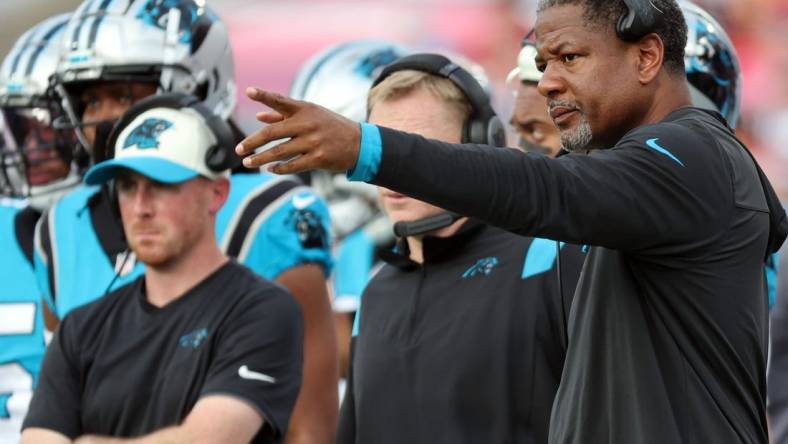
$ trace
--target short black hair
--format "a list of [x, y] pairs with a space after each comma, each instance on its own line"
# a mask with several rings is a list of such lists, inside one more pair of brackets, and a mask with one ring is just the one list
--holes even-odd
[[[664, 48], [664, 66], [673, 74], [684, 73], [684, 51], [687, 40], [687, 26], [681, 9], [676, 0], [651, 0], [655, 8], [663, 12], [664, 19], [653, 32], [657, 34], [663, 42]], [[539, 0], [538, 7], [538, 13], [554, 6], [567, 5], [582, 5], [584, 9], [584, 18], [591, 23], [604, 27], [610, 27], [615, 28], [619, 19], [628, 10], [624, 0]]]

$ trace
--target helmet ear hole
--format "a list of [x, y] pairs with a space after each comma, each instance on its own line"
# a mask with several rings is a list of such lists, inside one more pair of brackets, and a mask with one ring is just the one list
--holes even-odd
[[197, 85], [196, 86], [193, 93], [200, 101], [204, 101], [207, 96], [209, 88], [209, 83], [207, 80], [202, 82]]

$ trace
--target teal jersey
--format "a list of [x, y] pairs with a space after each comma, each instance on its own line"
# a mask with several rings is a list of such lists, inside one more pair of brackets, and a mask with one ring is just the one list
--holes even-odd
[[92, 301], [111, 291], [129, 283], [144, 272], [144, 267], [131, 256], [126, 257], [124, 244], [109, 247], [101, 243], [101, 236], [94, 226], [94, 217], [120, 239], [120, 225], [110, 217], [96, 217], [101, 214], [109, 215], [109, 207], [105, 213], [93, 212], [91, 206], [100, 201], [106, 205], [106, 200], [101, 201], [100, 187], [82, 185], [61, 199], [41, 218], [36, 229], [34, 263], [37, 281], [44, 298], [53, 314], [60, 319], [73, 309]]
[[310, 263], [319, 264], [327, 277], [333, 266], [331, 251], [332, 238], [329, 211], [324, 201], [295, 177], [266, 174], [236, 174], [231, 177], [231, 189], [226, 203], [218, 214], [216, 223], [217, 241], [224, 252], [266, 279], [273, 280], [286, 270], [296, 266]]
[[[29, 255], [33, 252], [26, 252], [24, 244], [32, 244], [32, 226], [37, 216], [32, 210], [26, 210], [14, 205], [0, 205], [0, 243], [3, 247], [3, 252], [0, 256], [0, 442], [18, 442], [21, 422], [26, 412], [38, 375], [39, 369], [45, 350], [43, 319], [41, 311], [41, 296], [38, 290]], [[19, 221], [25, 211], [33, 218]], [[31, 227], [18, 227], [19, 223], [32, 225]], [[20, 235], [26, 235], [31, 239], [19, 239]]]
[[765, 264], [765, 272], [769, 302], [769, 307], [770, 309], [774, 307], [776, 301], [777, 291], [777, 273], [780, 256], [780, 252], [776, 252], [767, 257]]
[[[221, 250], [266, 279], [273, 280], [289, 268], [308, 263], [320, 264], [327, 276], [332, 267], [330, 221], [326, 204], [296, 178], [244, 173], [232, 175], [230, 193], [216, 220], [216, 238]], [[129, 283], [144, 272], [144, 266], [126, 253], [126, 244], [113, 238], [120, 234], [119, 220], [112, 218], [107, 198], [98, 187], [82, 186], [61, 200], [43, 217], [36, 230], [36, 252], [34, 261], [38, 283], [53, 313], [61, 319], [70, 311]]]
[[362, 293], [372, 276], [375, 263], [375, 243], [371, 236], [362, 229], [358, 229], [339, 242], [336, 251], [336, 264], [332, 280], [332, 285], [334, 293], [334, 311], [347, 313], [354, 312], [358, 309]]

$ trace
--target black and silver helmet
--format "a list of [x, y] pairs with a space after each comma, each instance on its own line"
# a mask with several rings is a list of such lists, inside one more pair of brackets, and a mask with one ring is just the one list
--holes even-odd
[[158, 85], [158, 92], [180, 92], [197, 96], [215, 114], [224, 119], [230, 119], [236, 104], [235, 69], [227, 27], [215, 13], [200, 0], [123, 0], [105, 1], [85, 0], [74, 13], [66, 26], [61, 43], [60, 61], [55, 78], [56, 89], [65, 97], [64, 107], [82, 145], [87, 147], [87, 141], [81, 131], [81, 110], [75, 96], [81, 86], [97, 82], [123, 81], [152, 83]]
[[691, 2], [679, 2], [688, 26], [688, 38], [685, 50], [685, 70], [690, 86], [694, 106], [716, 110], [725, 117], [731, 127], [735, 129], [739, 116], [742, 80], [738, 57], [733, 44], [723, 28], [709, 13]]
[[[53, 127], [53, 121], [62, 114], [59, 98], [54, 95], [50, 87], [50, 81], [58, 62], [59, 42], [70, 15], [64, 14], [49, 18], [31, 28], [19, 38], [0, 66], [0, 99], [2, 142], [0, 150], [0, 191], [5, 195], [18, 198], [27, 198], [33, 207], [42, 210], [79, 183], [78, 170], [71, 165], [74, 140], [70, 132], [56, 131]], [[48, 168], [56, 161], [56, 175]]]

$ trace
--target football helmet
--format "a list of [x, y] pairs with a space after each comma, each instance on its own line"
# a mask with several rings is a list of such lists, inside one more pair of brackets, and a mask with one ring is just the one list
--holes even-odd
[[[320, 52], [308, 60], [298, 72], [288, 94], [294, 99], [312, 102], [327, 108], [357, 122], [367, 121], [367, 96], [373, 81], [386, 65], [411, 52], [401, 45], [379, 40], [356, 40], [333, 46]], [[356, 229], [373, 220], [380, 213], [376, 206], [377, 194], [375, 187], [364, 183], [349, 182], [344, 175], [315, 170], [310, 177], [312, 187], [328, 201], [335, 236], [340, 240]]]
[[59, 101], [50, 88], [50, 80], [55, 71], [58, 60], [58, 43], [68, 19], [68, 13], [49, 18], [30, 29], [19, 38], [0, 66], [0, 109], [2, 113], [2, 147], [0, 151], [0, 189], [4, 195], [19, 198], [27, 198], [34, 208], [42, 210], [79, 183], [77, 169], [71, 165], [74, 140], [70, 132], [56, 131], [52, 124], [54, 119], [62, 114]]
[[76, 10], [67, 24], [61, 42], [61, 57], [55, 78], [55, 86], [64, 98], [64, 108], [70, 121], [58, 127], [70, 125], [76, 130], [80, 143], [90, 152], [89, 146], [81, 130], [81, 117], [82, 113], [77, 96], [82, 87], [97, 82], [121, 81], [155, 83], [159, 92], [181, 92], [197, 96], [215, 114], [226, 120], [231, 116], [236, 104], [236, 89], [233, 57], [227, 28], [215, 13], [201, 0], [127, 0], [103, 1], [86, 0]]
[[316, 103], [355, 121], [361, 122], [366, 120], [367, 95], [373, 81], [386, 65], [403, 56], [409, 54], [409, 50], [397, 44], [376, 40], [355, 40], [328, 48], [309, 59], [298, 72], [291, 86], [289, 94], [294, 99]]
[[690, 87], [693, 103], [696, 106], [717, 111], [725, 117], [730, 127], [735, 129], [739, 116], [742, 78], [737, 53], [730, 39], [720, 24], [705, 10], [690, 2], [679, 2], [688, 26], [688, 38], [685, 50], [685, 70]]

